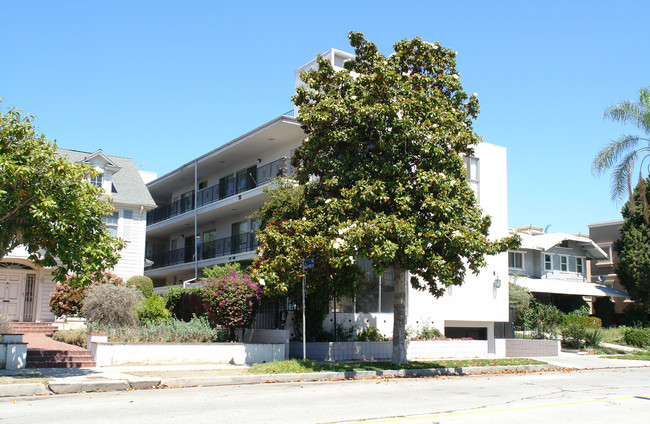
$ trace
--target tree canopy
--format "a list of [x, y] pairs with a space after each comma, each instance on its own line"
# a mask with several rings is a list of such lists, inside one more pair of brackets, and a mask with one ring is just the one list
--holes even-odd
[[0, 259], [20, 245], [26, 246], [30, 259], [40, 266], [56, 267], [55, 279], [64, 282], [69, 271], [80, 276], [78, 281], [83, 283], [92, 274], [112, 268], [120, 258], [118, 252], [124, 245], [124, 241], [111, 237], [102, 220], [103, 216], [114, 208], [102, 190], [89, 183], [88, 177], [95, 174], [94, 170], [82, 164], [68, 162], [65, 158], [57, 155], [55, 144], [36, 132], [33, 117], [12, 108], [0, 114]]
[[643, 131], [646, 136], [630, 135], [622, 135], [619, 139], [610, 141], [596, 156], [592, 164], [592, 172], [599, 174], [613, 168], [611, 193], [613, 200], [621, 198], [626, 191], [628, 192], [630, 211], [634, 215], [636, 204], [633, 197], [633, 187], [632, 182], [633, 174], [637, 166], [639, 170], [638, 185], [641, 185], [640, 191], [642, 195], [641, 202], [638, 206], [644, 215], [645, 222], [650, 224], [650, 215], [648, 211], [648, 202], [645, 197], [644, 180], [650, 173], [650, 162], [644, 166], [644, 161], [650, 158], [650, 88], [641, 88], [638, 101], [623, 101], [605, 110], [604, 117], [625, 124], [630, 124]]
[[[631, 212], [641, 210], [642, 197], [646, 198], [650, 197], [650, 178], [643, 184], [636, 187], [633, 194], [633, 202], [637, 204], [635, 209], [628, 201], [624, 206], [622, 212], [624, 223], [619, 230], [621, 237], [613, 243], [613, 247], [618, 254], [619, 260], [616, 270], [619, 279], [633, 299], [642, 305], [646, 313], [650, 313], [650, 225], [641, 214]], [[643, 187], [645, 193], [640, 192]]]
[[347, 273], [361, 277], [355, 258], [368, 258], [379, 275], [392, 266], [395, 276], [394, 339], [393, 362], [405, 363], [406, 271], [411, 272], [410, 284], [440, 297], [447, 286], [463, 284], [467, 270], [477, 273], [485, 263], [485, 257], [517, 245], [517, 237], [491, 241], [488, 236], [491, 220], [483, 214], [468, 183], [464, 158], [473, 154], [473, 146], [481, 141], [471, 128], [479, 110], [477, 94], [469, 96], [463, 91], [455, 65], [455, 52], [436, 43], [427, 43], [418, 38], [396, 42], [393, 55], [386, 57], [360, 33], [352, 32], [349, 36], [356, 58], [344, 63], [344, 70], [335, 70], [330, 61], [318, 56], [318, 68], [301, 73], [303, 84], [292, 99], [299, 108], [298, 119], [306, 136], [292, 159], [302, 198], [298, 210], [269, 223], [260, 231], [260, 260], [256, 273], [264, 278], [267, 285], [283, 290], [300, 275], [300, 259], [312, 256], [321, 267], [311, 279], [320, 282], [344, 280]]

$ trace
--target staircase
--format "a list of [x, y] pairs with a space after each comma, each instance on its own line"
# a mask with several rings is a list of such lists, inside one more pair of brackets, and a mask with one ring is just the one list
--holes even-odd
[[27, 359], [26, 368], [69, 368], [92, 367], [97, 366], [89, 351], [82, 348], [77, 348], [80, 350], [73, 350], [67, 349], [63, 350], [43, 349], [32, 349], [28, 347], [27, 352]]
[[68, 368], [93, 367], [97, 365], [89, 351], [81, 347], [55, 341], [51, 337], [56, 327], [50, 323], [13, 322], [12, 325], [14, 329], [14, 333], [20, 333], [24, 334], [23, 339], [27, 344], [27, 353], [26, 368]]
[[13, 322], [12, 326], [14, 330], [14, 333], [23, 334], [37, 334], [50, 335], [57, 329], [52, 323], [40, 322]]

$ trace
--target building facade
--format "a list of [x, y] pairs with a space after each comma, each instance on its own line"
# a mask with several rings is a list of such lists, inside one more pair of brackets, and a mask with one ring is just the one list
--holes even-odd
[[[625, 287], [620, 283], [616, 273], [616, 267], [619, 261], [618, 256], [612, 247], [614, 242], [620, 238], [619, 227], [623, 225], [624, 219], [615, 220], [588, 224], [589, 234], [590, 238], [605, 252], [606, 258], [596, 260], [591, 262], [589, 270], [589, 280], [594, 283], [605, 285], [621, 291], [625, 291]], [[619, 314], [623, 313], [625, 309], [630, 302], [623, 298], [614, 299], [614, 313]]]
[[[123, 157], [106, 155], [103, 151], [86, 152], [58, 148], [57, 153], [68, 158], [72, 162], [83, 163], [95, 169], [99, 173], [89, 181], [102, 189], [112, 201], [115, 210], [103, 219], [112, 234], [125, 240], [127, 245], [120, 253], [121, 259], [111, 271], [125, 280], [135, 275], [142, 275], [144, 267], [144, 252], [146, 233], [146, 213], [155, 207], [155, 203], [149, 194], [137, 168], [132, 159]], [[17, 321], [54, 321], [54, 317], [49, 308], [49, 299], [55, 285], [51, 269], [39, 267], [30, 261], [26, 249], [22, 246], [7, 254], [0, 263], [0, 311], [7, 314]]]
[[[251, 263], [255, 255], [256, 243], [254, 233], [258, 223], [250, 217], [267, 198], [264, 188], [273, 186], [275, 176], [291, 175], [290, 159], [295, 148], [301, 144], [304, 134], [293, 115], [298, 111], [293, 110], [203, 155], [148, 184], [149, 191], [159, 206], [148, 213], [146, 257], [153, 264], [144, 271], [157, 287], [188, 284], [201, 277], [203, 268], [227, 262]], [[429, 293], [408, 289], [408, 325], [414, 329], [425, 326], [435, 327], [452, 337], [469, 337], [494, 340], [495, 323], [509, 321], [507, 253], [487, 258], [488, 265], [477, 275], [468, 273], [464, 286], [449, 288], [441, 298], [435, 299]], [[466, 160], [469, 183], [476, 193], [483, 211], [493, 217], [489, 236], [495, 239], [508, 236], [507, 219], [506, 149], [486, 142], [475, 147], [475, 156]], [[369, 325], [376, 326], [384, 335], [391, 335], [393, 323], [393, 280], [390, 271], [378, 278], [372, 271], [370, 264], [360, 261], [367, 273], [369, 282], [356, 299], [339, 299], [333, 302], [323, 325], [331, 331], [335, 325], [354, 326], [360, 329]], [[345, 60], [353, 58], [351, 54], [332, 49], [322, 55], [337, 69], [341, 69]], [[289, 307], [280, 320], [270, 320], [272, 326], [291, 325], [291, 312]], [[300, 84], [299, 72], [316, 66], [315, 59], [296, 70], [296, 86]]]
[[508, 252], [508, 268], [511, 281], [527, 288], [539, 298], [555, 304], [560, 308], [571, 303], [566, 301], [569, 296], [582, 296], [586, 302], [593, 303], [598, 298], [614, 299], [619, 298], [624, 298], [628, 295], [607, 285], [591, 283], [588, 277], [590, 267], [594, 263], [606, 261], [608, 254], [586, 235], [558, 233], [547, 233], [540, 227], [526, 226], [513, 229], [522, 239], [520, 250]]

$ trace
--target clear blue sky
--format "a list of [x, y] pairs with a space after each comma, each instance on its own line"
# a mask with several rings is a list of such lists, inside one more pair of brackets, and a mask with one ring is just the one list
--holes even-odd
[[393, 1], [264, 2], [170, 1], [0, 1], [0, 93], [4, 107], [14, 106], [36, 116], [40, 130], [63, 147], [132, 157], [144, 169], [163, 174], [292, 108], [293, 70], [330, 48], [352, 51], [346, 38], [349, 30], [361, 31], [387, 55], [396, 40], [418, 36], [458, 51], [458, 69], [466, 92], [478, 92], [482, 110], [474, 128], [484, 141], [505, 146], [508, 150], [509, 225], [548, 225], [551, 232], [586, 232], [588, 223], [620, 218], [620, 204], [611, 203], [608, 176], [592, 177], [589, 166], [596, 152], [609, 140], [636, 130], [602, 119], [603, 109], [621, 100], [637, 98], [639, 88], [650, 85], [650, 65], [648, 21], [650, 5], [647, 1], [463, 1], [432, 1], [400, 3]]

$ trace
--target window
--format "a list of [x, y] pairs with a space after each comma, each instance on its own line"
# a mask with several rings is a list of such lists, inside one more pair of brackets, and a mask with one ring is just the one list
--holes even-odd
[[561, 255], [560, 258], [560, 270], [566, 272], [568, 271], [568, 256], [565, 256]]
[[202, 181], [198, 183], [198, 190], [201, 190], [207, 188], [207, 183], [208, 185], [207, 179], [206, 181]]
[[470, 188], [474, 191], [476, 197], [479, 198], [479, 159], [471, 157], [465, 157], [464, 159], [466, 172], [468, 179]]
[[108, 214], [103, 216], [103, 221], [106, 226], [108, 229], [111, 236], [116, 237], [117, 237], [118, 227], [119, 216], [119, 212], [114, 212], [110, 214]]
[[103, 174], [101, 173], [95, 176], [90, 178], [90, 183], [98, 187], [102, 188], [103, 186]]
[[581, 274], [584, 273], [584, 259], [582, 258], [576, 258], [576, 272]]
[[523, 253], [519, 252], [509, 252], [509, 268], [522, 269], [523, 269]]
[[598, 246], [604, 251], [608, 258], [604, 259], [599, 259], [596, 263], [596, 265], [612, 265], [612, 249], [611, 251], [612, 246], [611, 243], [607, 243], [603, 244], [599, 244]]
[[216, 230], [211, 230], [209, 231], [203, 232], [201, 248], [201, 259], [207, 259], [216, 257], [217, 250], [216, 240], [217, 242], [216, 234]]
[[552, 270], [552, 255], [550, 254], [544, 254], [544, 269], [548, 271]]

